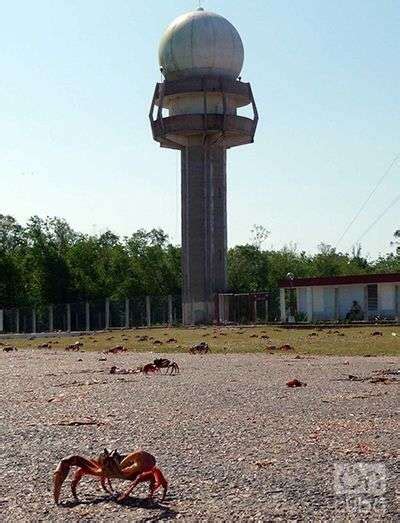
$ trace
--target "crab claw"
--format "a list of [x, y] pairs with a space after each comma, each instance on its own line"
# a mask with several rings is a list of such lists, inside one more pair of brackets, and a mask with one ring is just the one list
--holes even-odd
[[68, 475], [70, 468], [69, 464], [65, 460], [61, 460], [54, 473], [53, 478], [53, 492], [55, 503], [58, 504], [62, 485]]
[[101, 470], [96, 463], [88, 460], [80, 456], [69, 456], [69, 457], [62, 459], [59, 463], [53, 475], [53, 492], [55, 503], [58, 504], [61, 490], [63, 483], [68, 475], [71, 467], [75, 466], [81, 468], [82, 470], [79, 474], [79, 479], [75, 479], [71, 485], [74, 496], [76, 496], [76, 491], [74, 494], [74, 489], [76, 490], [76, 486], [80, 479], [84, 474], [88, 474], [96, 476], [101, 476]]

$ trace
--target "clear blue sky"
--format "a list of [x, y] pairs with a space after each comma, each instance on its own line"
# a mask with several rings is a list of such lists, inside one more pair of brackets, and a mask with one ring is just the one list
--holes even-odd
[[[175, 243], [180, 241], [178, 152], [161, 149], [152, 139], [147, 116], [154, 86], [159, 77], [157, 57], [158, 41], [164, 29], [177, 15], [197, 7], [196, 0], [35, 0], [2, 2], [0, 25], [0, 212], [12, 214], [23, 222], [32, 214], [64, 216], [76, 229], [90, 233], [108, 229], [126, 235], [139, 228], [163, 227]], [[333, 244], [400, 149], [400, 4], [398, 0], [208, 0], [202, 5], [227, 17], [239, 30], [246, 50], [243, 80], [251, 81], [261, 117], [255, 143], [228, 152], [229, 245], [247, 242], [252, 224], [262, 224], [272, 231], [269, 244], [277, 248], [292, 242], [312, 252], [321, 241]], [[348, 250], [379, 213], [400, 193], [400, 164], [396, 165], [340, 245]], [[399, 202], [363, 240], [364, 251], [372, 256], [388, 251], [393, 230], [400, 227]]]

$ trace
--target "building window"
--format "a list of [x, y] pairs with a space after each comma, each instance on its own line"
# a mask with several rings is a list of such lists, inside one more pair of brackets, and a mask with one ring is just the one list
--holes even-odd
[[368, 311], [376, 311], [378, 308], [378, 289], [376, 284], [371, 284], [373, 285], [367, 285], [367, 297]]

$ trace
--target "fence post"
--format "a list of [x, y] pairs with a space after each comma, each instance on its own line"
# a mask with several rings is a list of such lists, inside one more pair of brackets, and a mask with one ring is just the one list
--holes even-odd
[[217, 323], [219, 324], [223, 323], [225, 318], [224, 315], [224, 295], [220, 293], [219, 295], [218, 293], [218, 309], [217, 316], [218, 314]]
[[168, 297], [168, 322], [169, 326], [172, 326], [173, 322], [173, 302], [172, 297], [170, 294]]
[[66, 313], [67, 311], [67, 331], [70, 332], [71, 332], [71, 306], [69, 303], [65, 306], [67, 307]]
[[86, 302], [85, 304], [85, 308], [86, 326], [86, 331], [90, 331], [90, 306], [89, 302]]
[[151, 325], [151, 305], [150, 296], [146, 296], [146, 312], [147, 326], [150, 327]]
[[130, 316], [130, 312], [129, 308], [130, 304], [129, 302], [129, 298], [126, 298], [125, 301], [125, 328], [129, 328], [130, 324], [129, 318]]
[[285, 323], [286, 321], [286, 308], [285, 293], [286, 289], [282, 288], [280, 290], [280, 318], [282, 323]]
[[35, 307], [32, 311], [32, 333], [36, 333], [36, 312]]
[[257, 300], [258, 299], [254, 298], [253, 308], [254, 320], [254, 324], [257, 324], [258, 320], [257, 315]]
[[268, 323], [269, 317], [269, 301], [268, 296], [265, 300], [265, 322]]
[[107, 298], [105, 300], [105, 330], [108, 330], [110, 327], [110, 300], [111, 299]]
[[19, 309], [16, 309], [16, 333], [19, 333], [20, 331], [20, 313]]
[[49, 332], [53, 332], [54, 330], [54, 320], [53, 305], [49, 305]]
[[4, 330], [4, 310], [2, 309], [0, 309], [0, 332], [3, 332]]

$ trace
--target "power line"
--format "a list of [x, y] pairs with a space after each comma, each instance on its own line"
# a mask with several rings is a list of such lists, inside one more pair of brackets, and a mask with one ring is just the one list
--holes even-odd
[[359, 238], [356, 243], [356, 244], [360, 242], [366, 235], [383, 217], [396, 203], [400, 201], [400, 193], [385, 209], [372, 223], [364, 232]]
[[377, 190], [384, 180], [388, 175], [394, 166], [400, 158], [400, 152], [392, 161], [386, 170], [383, 175], [379, 180], [367, 198], [363, 203], [353, 218], [350, 222], [346, 227], [344, 231], [336, 243], [335, 248], [337, 248], [339, 244], [344, 237], [360, 215]]

